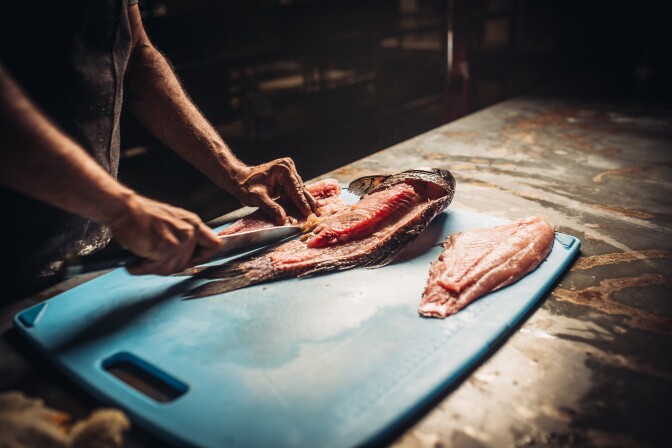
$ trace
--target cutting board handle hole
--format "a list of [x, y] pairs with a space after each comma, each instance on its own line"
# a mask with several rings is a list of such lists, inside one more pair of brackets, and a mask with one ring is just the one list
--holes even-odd
[[106, 359], [102, 364], [103, 369], [137, 391], [160, 403], [165, 403], [173, 401], [187, 392], [188, 386], [150, 363], [128, 352], [120, 352]]

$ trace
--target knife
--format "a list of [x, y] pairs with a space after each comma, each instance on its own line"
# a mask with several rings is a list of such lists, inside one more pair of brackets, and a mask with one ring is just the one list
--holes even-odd
[[[289, 225], [245, 231], [217, 237], [224, 243], [222, 247], [209, 261], [213, 261], [230, 255], [240, 249], [251, 248], [257, 248], [295, 236], [301, 233], [302, 227], [294, 225]], [[82, 274], [128, 266], [138, 262], [143, 259], [126, 249], [121, 248], [108, 251], [105, 250], [88, 255], [65, 260], [61, 268], [62, 274], [67, 278]]]
[[206, 222], [206, 225], [212, 228], [215, 228], [228, 223], [233, 222], [248, 216], [254, 212], [258, 210], [258, 207], [253, 207], [245, 206], [243, 207], [215, 218], [210, 221]]

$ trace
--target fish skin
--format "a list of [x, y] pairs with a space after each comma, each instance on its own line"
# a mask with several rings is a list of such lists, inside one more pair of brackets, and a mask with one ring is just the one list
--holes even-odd
[[317, 200], [321, 199], [325, 199], [333, 197], [338, 197], [341, 193], [341, 187], [339, 181], [332, 178], [328, 178], [306, 185], [306, 188], [311, 195]]
[[348, 191], [361, 197], [402, 181], [414, 180], [421, 181], [426, 181], [428, 173], [434, 173], [437, 177], [431, 182], [447, 191], [449, 195], [453, 196], [456, 184], [455, 179], [448, 170], [437, 168], [432, 168], [428, 170], [418, 169], [406, 170], [396, 174], [383, 174], [366, 176], [353, 180], [348, 186]]
[[[324, 247], [310, 248], [303, 242], [294, 240], [256, 256], [219, 265], [203, 268], [195, 274], [196, 278], [215, 280], [192, 289], [187, 294], [187, 298], [198, 298], [226, 292], [264, 282], [286, 278], [303, 277], [333, 271], [344, 270], [359, 267], [377, 268], [389, 264], [401, 250], [409, 244], [424, 230], [434, 217], [443, 211], [451, 203], [454, 192], [454, 178], [450, 190], [445, 189], [449, 184], [437, 173], [428, 171], [423, 179], [414, 178], [406, 179], [399, 177], [396, 183], [407, 182], [414, 187], [423, 198], [417, 201], [401, 216], [393, 213], [382, 220], [374, 233], [363, 238]], [[394, 184], [390, 183], [384, 188], [391, 188]]]
[[348, 191], [361, 197], [372, 191], [382, 184], [384, 181], [390, 177], [390, 175], [372, 175], [366, 176], [353, 180], [348, 187]]
[[498, 227], [474, 229], [450, 235], [443, 244], [444, 250], [430, 268], [429, 278], [418, 309], [421, 316], [444, 318], [459, 311], [475, 300], [493, 291], [514, 283], [538, 267], [551, 251], [555, 234], [552, 225], [544, 218], [537, 216], [531, 216]]

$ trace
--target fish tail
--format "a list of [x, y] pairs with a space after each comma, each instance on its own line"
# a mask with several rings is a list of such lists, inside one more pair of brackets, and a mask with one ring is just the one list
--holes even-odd
[[219, 280], [236, 278], [245, 275], [245, 270], [242, 263], [234, 262], [229, 263], [225, 263], [221, 265], [212, 266], [203, 268], [194, 274], [194, 278], [203, 279], [219, 279]]
[[186, 292], [185, 298], [198, 298], [228, 292], [257, 284], [273, 278], [273, 270], [270, 265], [270, 260], [266, 257], [238, 262], [226, 263], [222, 265], [207, 267], [192, 277], [198, 279], [210, 279], [215, 280], [196, 287]]
[[218, 280], [212, 281], [191, 289], [183, 295], [184, 300], [196, 299], [225, 293], [250, 286], [255, 283], [250, 281], [243, 276], [225, 280]]

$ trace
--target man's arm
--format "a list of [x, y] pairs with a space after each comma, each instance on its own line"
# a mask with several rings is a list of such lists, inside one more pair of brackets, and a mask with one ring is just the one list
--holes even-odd
[[[118, 183], [77, 144], [58, 129], [42, 114], [20, 90], [6, 72], [0, 67], [0, 155], [2, 162], [0, 166], [0, 182], [5, 186], [50, 204], [58, 204], [59, 208], [105, 223], [111, 223], [133, 192]], [[109, 205], [103, 208], [99, 205], [104, 202]]]
[[0, 184], [64, 210], [87, 217], [110, 226], [115, 237], [136, 254], [147, 259], [128, 270], [134, 273], [170, 274], [206, 260], [216, 252], [220, 245], [213, 232], [192, 213], [142, 197], [119, 183], [92, 159], [87, 152], [50, 122], [29, 100], [0, 65]]
[[317, 203], [304, 186], [291, 159], [285, 158], [252, 167], [246, 165], [237, 159], [213, 127], [202, 115], [185, 93], [167, 61], [149, 40], [142, 24], [138, 6], [134, 5], [129, 8], [133, 50], [129, 64], [125, 86], [133, 98], [126, 103], [138, 119], [156, 136], [212, 180], [215, 184], [233, 194], [244, 204], [259, 207], [281, 223], [285, 221], [285, 211], [272, 198], [282, 192], [289, 197], [305, 215], [317, 211]]

